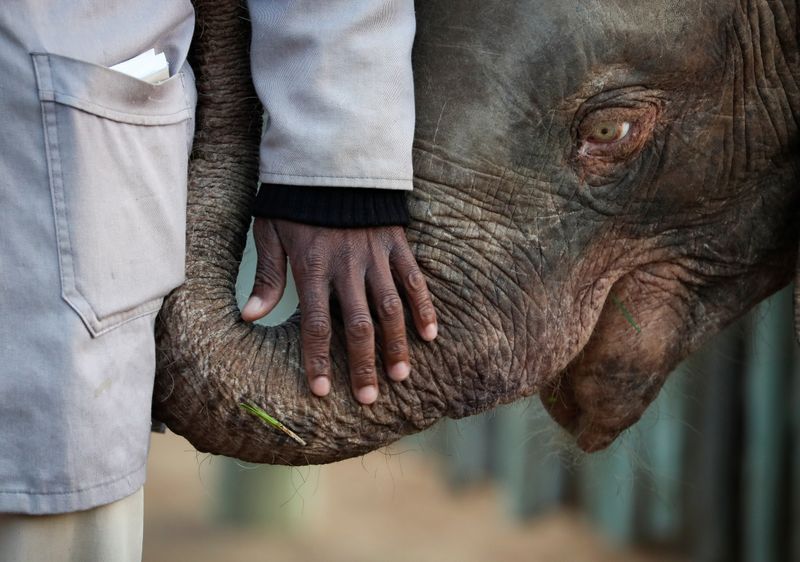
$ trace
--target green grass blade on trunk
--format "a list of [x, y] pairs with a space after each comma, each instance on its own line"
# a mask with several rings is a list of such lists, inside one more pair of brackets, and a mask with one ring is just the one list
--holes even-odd
[[250, 402], [245, 403], [240, 403], [239, 406], [246, 411], [262, 420], [266, 424], [282, 432], [302, 446], [306, 446], [308, 444], [293, 431], [286, 426], [281, 422], [256, 405]]
[[628, 323], [633, 327], [638, 334], [641, 334], [641, 329], [634, 319], [632, 315], [620, 300], [616, 296], [612, 294], [610, 297], [613, 303], [618, 308], [625, 318]]

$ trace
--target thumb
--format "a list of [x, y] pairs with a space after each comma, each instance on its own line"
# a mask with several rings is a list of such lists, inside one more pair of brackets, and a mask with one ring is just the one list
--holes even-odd
[[253, 290], [247, 302], [241, 312], [241, 318], [249, 323], [263, 317], [273, 310], [282, 297], [286, 284], [286, 254], [271, 220], [262, 218], [256, 218], [253, 228], [253, 232], [257, 253], [257, 265]]

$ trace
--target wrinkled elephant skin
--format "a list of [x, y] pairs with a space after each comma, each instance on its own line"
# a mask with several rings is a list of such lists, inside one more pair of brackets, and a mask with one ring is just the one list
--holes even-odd
[[[418, 108], [410, 241], [428, 279], [441, 318], [437, 343], [412, 342], [413, 375], [403, 384], [384, 383], [378, 404], [360, 407], [349, 392], [342, 338], [334, 340], [336, 375], [331, 397], [312, 398], [300, 370], [297, 318], [275, 329], [241, 323], [232, 292], [254, 191], [256, 125], [234, 142], [223, 142], [219, 133], [253, 121], [257, 106], [205, 98], [190, 181], [188, 283], [168, 299], [159, 328], [161, 364], [155, 401], [156, 413], [201, 449], [258, 461], [286, 463], [326, 462], [363, 453], [446, 417], [462, 417], [539, 392], [548, 411], [588, 452], [603, 448], [640, 417], [674, 367], [705, 340], [792, 279], [797, 243], [797, 116], [800, 108], [797, 3], [762, 0], [700, 2], [616, 0], [428, 0], [417, 3], [418, 33], [414, 56]], [[236, 67], [225, 57], [245, 55], [246, 40], [233, 50], [224, 32], [237, 3], [198, 2], [198, 17], [207, 22], [195, 62], [203, 89], [251, 100], [245, 65]], [[257, 401], [307, 440], [305, 448], [249, 418], [236, 404], [245, 399]]]

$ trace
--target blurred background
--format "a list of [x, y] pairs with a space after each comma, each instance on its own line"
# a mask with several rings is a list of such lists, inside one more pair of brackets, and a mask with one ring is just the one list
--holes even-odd
[[[431, 430], [364, 457], [327, 466], [295, 468], [255, 465], [196, 452], [183, 438], [170, 434], [153, 436], [145, 498], [145, 561], [388, 561], [679, 562], [749, 562], [800, 561], [800, 370], [792, 323], [792, 297], [788, 289], [769, 299], [678, 368], [644, 418], [606, 451], [592, 455], [582, 455], [543, 410], [536, 398], [464, 420], [442, 422]], [[249, 241], [237, 288], [242, 303], [251, 290], [256, 255]], [[298, 302], [292, 286], [280, 307], [268, 320], [276, 323], [292, 314]]]

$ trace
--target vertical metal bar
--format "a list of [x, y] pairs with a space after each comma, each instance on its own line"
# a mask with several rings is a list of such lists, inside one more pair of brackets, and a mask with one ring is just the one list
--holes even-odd
[[581, 497], [592, 521], [602, 529], [610, 538], [620, 543], [631, 543], [635, 535], [634, 485], [635, 481], [634, 456], [630, 452], [638, 446], [636, 433], [629, 432], [607, 450], [587, 457], [580, 471], [580, 489]]
[[[795, 338], [793, 345], [793, 357], [791, 388], [789, 412], [790, 420], [791, 443], [790, 447], [791, 455], [789, 473], [789, 485], [793, 492], [791, 501], [793, 505], [788, 509], [789, 527], [789, 538], [790, 560], [800, 560], [800, 516], [800, 349]], [[796, 309], [795, 313], [800, 312]]]
[[445, 440], [443, 451], [446, 457], [446, 464], [447, 478], [450, 485], [457, 489], [471, 485], [488, 477], [489, 451], [489, 425], [487, 419], [487, 414], [458, 420], [448, 420], [444, 422]]
[[793, 347], [793, 357], [791, 391], [791, 401], [789, 409], [791, 428], [791, 452], [789, 484], [793, 491], [792, 506], [788, 511], [790, 535], [790, 560], [800, 560], [800, 509], [800, 348], [795, 340]]
[[637, 475], [637, 505], [638, 519], [637, 538], [651, 543], [674, 544], [679, 540], [681, 531], [680, 509], [682, 498], [682, 478], [686, 460], [684, 452], [686, 434], [685, 415], [687, 369], [682, 364], [669, 378], [656, 401], [637, 425], [642, 445], [638, 452], [640, 459]]
[[792, 309], [790, 290], [783, 290], [758, 308], [760, 318], [754, 325], [751, 354], [747, 361], [746, 380], [746, 430], [744, 471], [745, 479], [743, 514], [745, 521], [745, 561], [750, 562], [776, 562], [784, 559], [785, 547], [782, 532], [786, 505], [784, 501], [786, 486], [784, 466], [788, 433], [789, 382], [791, 375], [791, 357], [793, 352]]
[[563, 498], [566, 475], [559, 448], [556, 444], [556, 423], [549, 419], [538, 399], [534, 398], [498, 410], [494, 423], [494, 446], [498, 479], [503, 483], [503, 492], [508, 509], [514, 517], [525, 518], [540, 514], [558, 505]]
[[697, 430], [686, 433], [686, 468], [684, 472], [684, 508], [683, 513], [685, 542], [692, 547], [692, 560], [699, 562], [736, 562], [741, 559], [739, 510], [741, 446], [742, 359], [743, 323], [739, 322], [726, 330], [690, 360], [689, 367], [693, 372], [687, 391], [691, 398], [687, 412], [688, 424]]

